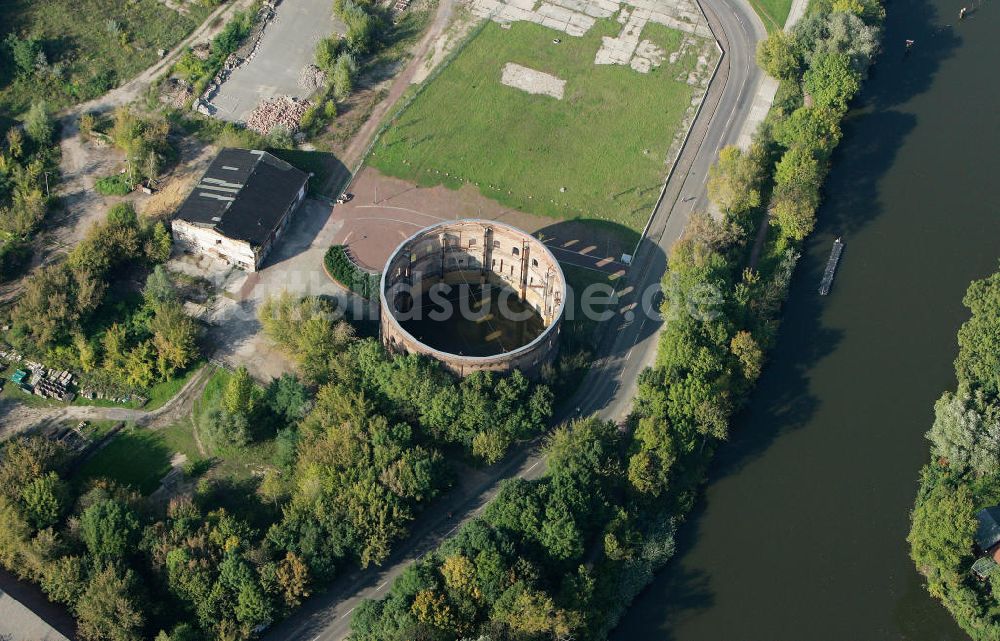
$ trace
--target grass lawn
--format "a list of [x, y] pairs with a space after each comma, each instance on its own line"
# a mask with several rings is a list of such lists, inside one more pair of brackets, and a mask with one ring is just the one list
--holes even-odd
[[760, 18], [769, 33], [782, 29], [789, 14], [792, 2], [791, 0], [750, 0], [750, 3]]
[[149, 495], [159, 487], [160, 481], [170, 470], [170, 461], [173, 451], [167, 446], [161, 433], [134, 427], [128, 427], [121, 432], [107, 445], [81, 466], [77, 476], [82, 482], [94, 478], [107, 478], [133, 487], [145, 495]]
[[[645, 75], [621, 65], [593, 65], [603, 36], [616, 36], [622, 27], [615, 19], [599, 21], [584, 37], [573, 37], [532, 23], [516, 22], [508, 30], [490, 22], [396, 120], [377, 145], [369, 161], [382, 172], [424, 185], [444, 184], [456, 188], [465, 182], [478, 184], [483, 194], [508, 206], [560, 219], [573, 218], [604, 219], [641, 231], [658, 196], [666, 171], [667, 150], [693, 97], [693, 88], [681, 80], [696, 64], [697, 48], [692, 47], [672, 65], [667, 62]], [[535, 95], [501, 84], [502, 67], [510, 61], [565, 79], [564, 99]], [[646, 26], [641, 35], [669, 53], [677, 50], [684, 34], [655, 24]]]
[[33, 99], [44, 98], [54, 107], [63, 107], [95, 97], [124, 82], [157, 61], [159, 49], [169, 50], [181, 41], [208, 16], [212, 9], [199, 3], [185, 3], [191, 9], [187, 15], [174, 11], [158, 0], [0, 0], [0, 40], [12, 32], [24, 37], [40, 39], [50, 69], [36, 72], [30, 77], [18, 77], [6, 52], [0, 65], [0, 112], [17, 113], [25, 110]]

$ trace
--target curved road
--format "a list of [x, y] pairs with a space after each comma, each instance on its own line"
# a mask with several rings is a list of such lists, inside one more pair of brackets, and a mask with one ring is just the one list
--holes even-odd
[[[660, 321], [641, 313], [642, 293], [652, 291], [665, 273], [667, 253], [695, 210], [708, 210], [706, 188], [708, 171], [723, 146], [737, 143], [764, 74], [753, 64], [757, 42], [767, 37], [764, 26], [746, 0], [699, 0], [724, 53], [687, 140], [667, 180], [664, 191], [628, 273], [626, 294], [620, 298], [618, 316], [608, 321], [596, 359], [564, 419], [592, 414], [615, 421], [625, 418], [632, 403], [639, 373], [654, 360]], [[350, 615], [364, 599], [381, 597], [392, 582], [410, 563], [434, 548], [467, 520], [474, 518], [495, 495], [501, 480], [515, 476], [527, 479], [539, 478], [545, 470], [540, 438], [518, 454], [483, 472], [472, 472], [456, 487], [421, 514], [407, 539], [399, 542], [383, 567], [354, 571], [337, 579], [326, 592], [311, 599], [291, 617], [272, 628], [265, 637], [266, 641], [341, 641], [350, 633]]]

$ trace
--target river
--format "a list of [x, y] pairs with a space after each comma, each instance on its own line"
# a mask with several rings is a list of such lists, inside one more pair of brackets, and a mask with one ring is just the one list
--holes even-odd
[[[778, 343], [748, 407], [734, 423], [732, 440], [718, 451], [703, 498], [678, 535], [678, 554], [634, 604], [611, 637], [614, 641], [951, 640], [966, 639], [943, 608], [926, 594], [909, 558], [906, 537], [919, 469], [928, 457], [924, 434], [931, 424], [933, 403], [944, 390], [953, 388], [957, 329], [968, 313], [960, 302], [968, 283], [996, 269], [1000, 255], [1000, 82], [1000, 8], [995, 0], [980, 4], [963, 23], [957, 19], [963, 0], [895, 0], [888, 5], [884, 51], [845, 126], [845, 137], [835, 156], [818, 225], [794, 277]], [[846, 247], [831, 295], [821, 299], [815, 291], [834, 237], [843, 235]], [[917, 41], [910, 55], [902, 55], [906, 38]]]

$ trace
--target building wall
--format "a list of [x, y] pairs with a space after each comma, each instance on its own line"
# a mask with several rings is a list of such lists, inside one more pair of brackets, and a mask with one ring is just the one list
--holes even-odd
[[231, 239], [221, 234], [212, 228], [193, 224], [176, 218], [171, 224], [174, 243], [183, 250], [206, 254], [219, 258], [247, 271], [255, 271], [259, 263], [256, 255], [249, 242]]
[[[464, 220], [430, 227], [409, 240], [390, 257], [383, 273], [381, 328], [382, 340], [389, 350], [425, 354], [442, 362], [446, 368], [461, 376], [480, 370], [503, 372], [519, 369], [529, 375], [537, 373], [543, 365], [552, 361], [557, 354], [562, 310], [566, 288], [564, 275], [556, 260], [540, 241], [518, 229], [492, 221]], [[504, 354], [488, 357], [464, 357], [434, 349], [420, 342], [403, 330], [393, 315], [390, 307], [394, 302], [394, 288], [405, 286], [425, 290], [438, 281], [453, 282], [501, 282], [515, 291], [538, 312], [547, 329], [531, 344]]]
[[275, 243], [287, 228], [293, 214], [305, 197], [306, 185], [304, 185], [277, 225], [263, 245], [257, 248], [252, 247], [248, 241], [233, 239], [227, 237], [210, 227], [194, 224], [175, 218], [171, 224], [174, 243], [183, 250], [208, 254], [222, 259], [244, 270], [253, 272], [259, 269]]

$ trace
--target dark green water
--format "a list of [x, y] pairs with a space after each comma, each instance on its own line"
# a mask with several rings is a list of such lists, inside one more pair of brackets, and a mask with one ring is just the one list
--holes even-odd
[[[451, 312], [444, 312], [445, 306], [436, 304], [436, 300], [425, 294], [422, 306], [423, 313], [419, 319], [400, 320], [401, 326], [421, 342], [436, 349], [459, 355], [480, 357], [501, 354], [526, 345], [539, 336], [545, 328], [542, 318], [531, 306], [521, 301], [512, 289], [496, 285], [473, 285], [453, 285], [447, 294], [442, 293], [441, 298], [449, 301]], [[443, 312], [443, 317], [434, 315], [434, 311]], [[470, 310], [471, 314], [460, 313], [462, 309]]]
[[[1000, 247], [1000, 3], [989, 0], [962, 24], [956, 18], [963, 1], [891, 1], [883, 52], [849, 123], [828, 184], [818, 230], [798, 266], [779, 341], [748, 410], [737, 420], [731, 442], [719, 451], [704, 497], [680, 533], [678, 553], [626, 615], [612, 637], [617, 641], [834, 641], [896, 639], [942, 641], [966, 638], [942, 607], [928, 597], [910, 561], [905, 537], [919, 469], [928, 455], [923, 435], [931, 423], [933, 401], [954, 382], [955, 333], [967, 314], [960, 301], [969, 282], [996, 269]], [[815, 291], [833, 238], [842, 233], [847, 246], [830, 297], [820, 298]], [[917, 41], [911, 54], [904, 58], [902, 48], [907, 37]]]

